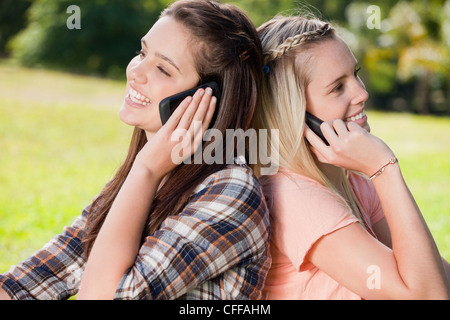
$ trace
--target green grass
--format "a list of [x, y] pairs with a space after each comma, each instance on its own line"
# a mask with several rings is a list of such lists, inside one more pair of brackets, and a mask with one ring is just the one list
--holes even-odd
[[44, 245], [50, 238], [61, 232], [63, 227], [71, 223], [74, 219], [99, 191], [110, 178], [125, 157], [132, 129], [120, 122], [117, 114], [123, 98], [124, 83], [38, 70], [28, 70], [0, 64], [0, 219], [0, 272], [4, 272], [12, 265], [22, 260]]
[[[8, 270], [10, 266], [26, 258], [74, 220], [111, 177], [125, 156], [132, 130], [120, 122], [117, 115], [124, 93], [124, 83], [102, 79], [78, 76], [48, 71], [23, 69], [0, 61], [0, 273]], [[404, 175], [434, 235], [441, 253], [446, 259], [450, 260], [450, 145], [447, 140], [450, 135], [450, 119], [370, 112], [369, 116], [373, 132], [383, 138], [392, 148], [400, 160]]]

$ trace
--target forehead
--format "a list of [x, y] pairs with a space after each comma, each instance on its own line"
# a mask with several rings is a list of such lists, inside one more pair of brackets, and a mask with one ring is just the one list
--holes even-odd
[[186, 67], [186, 64], [193, 66], [194, 59], [193, 59], [191, 47], [193, 44], [189, 31], [180, 23], [170, 16], [164, 16], [155, 23], [146, 35], [142, 38], [145, 42], [151, 52], [158, 52], [168, 57], [179, 65], [179, 67]]
[[170, 42], [172, 37], [176, 37], [178, 41], [179, 40], [187, 39], [189, 35], [188, 31], [183, 25], [173, 18], [169, 16], [164, 16], [157, 20], [148, 32], [145, 37], [150, 37], [155, 38], [167, 36], [164, 39]]
[[334, 80], [339, 77], [346, 75], [350, 72], [352, 74], [357, 61], [353, 54], [346, 43], [339, 37], [327, 40], [312, 48], [311, 57], [311, 81], [319, 79], [324, 81], [328, 79]]

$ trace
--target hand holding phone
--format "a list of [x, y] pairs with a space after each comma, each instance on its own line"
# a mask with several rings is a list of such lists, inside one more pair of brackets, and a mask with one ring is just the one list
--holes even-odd
[[327, 146], [329, 145], [328, 141], [325, 138], [320, 128], [320, 126], [323, 122], [322, 120], [314, 116], [308, 112], [306, 112], [306, 123], [312, 131], [322, 139]]
[[160, 116], [162, 124], [164, 125], [170, 117], [174, 111], [179, 105], [186, 97], [194, 95], [197, 90], [201, 88], [205, 89], [209, 86], [213, 91], [212, 95], [216, 97], [217, 101], [214, 114], [212, 119], [210, 123], [210, 128], [213, 126], [217, 117], [219, 106], [220, 93], [219, 86], [216, 82], [210, 82], [182, 92], [168, 97], [162, 100], [159, 105]]

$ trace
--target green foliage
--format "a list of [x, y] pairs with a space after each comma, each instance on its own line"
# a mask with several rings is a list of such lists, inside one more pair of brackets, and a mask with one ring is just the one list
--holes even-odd
[[[14, 57], [26, 66], [42, 65], [48, 67], [65, 69], [73, 72], [86, 73], [116, 77], [123, 77], [125, 68], [127, 64], [136, 51], [140, 49], [140, 39], [150, 28], [157, 18], [163, 6], [160, 1], [115, 1], [93, 0], [59, 1], [50, 0], [35, 0], [28, 12], [28, 26], [11, 43], [11, 49]], [[69, 29], [66, 24], [72, 13], [66, 10], [71, 5], [77, 5], [80, 9], [80, 23], [81, 29]]]
[[[362, 76], [372, 97], [370, 104], [388, 110], [450, 115], [450, 0], [332, 0], [222, 0], [238, 5], [246, 11], [257, 27], [280, 12], [295, 14], [311, 13], [336, 25], [363, 67]], [[127, 64], [139, 46], [139, 40], [150, 28], [160, 13], [172, 0], [135, 0], [131, 1], [115, 0], [3, 0], [0, 4], [0, 53], [5, 42], [10, 39], [8, 48], [13, 56], [26, 66], [42, 66], [82, 73], [102, 75], [123, 79]], [[66, 22], [72, 13], [67, 13], [68, 5], [78, 5], [81, 11], [81, 29], [67, 29]], [[367, 23], [371, 17], [370, 8], [375, 6], [379, 9], [380, 28], [370, 28]], [[28, 8], [26, 24], [24, 29], [23, 11]], [[10, 36], [22, 29], [16, 37]]]
[[[449, 28], [448, 19], [450, 8], [450, 0], [421, 1], [417, 0], [403, 1], [392, 1], [388, 6], [375, 2], [381, 7], [382, 17], [381, 28], [377, 30], [370, 30], [362, 25], [346, 24], [345, 26], [358, 40], [354, 49], [366, 68], [367, 82], [371, 95], [376, 97], [377, 102], [382, 96], [384, 106], [388, 109], [396, 109], [399, 100], [403, 100], [401, 111], [410, 111], [426, 114], [430, 113], [443, 114], [450, 114], [450, 105], [448, 99], [450, 95], [449, 79], [450, 65], [450, 49], [448, 35]], [[349, 22], [354, 17], [364, 16], [364, 11], [369, 4], [356, 6], [353, 2], [347, 9], [349, 16]]]
[[0, 55], [6, 55], [6, 45], [9, 39], [25, 27], [26, 19], [25, 13], [30, 5], [30, 1], [4, 0], [0, 1]]

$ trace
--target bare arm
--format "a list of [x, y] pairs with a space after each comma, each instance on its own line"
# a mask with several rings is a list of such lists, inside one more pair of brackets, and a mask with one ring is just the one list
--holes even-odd
[[[310, 261], [345, 286], [365, 298], [382, 299], [449, 299], [449, 287], [441, 258], [430, 232], [403, 178], [398, 164], [387, 166], [385, 172], [373, 180], [374, 185], [381, 202], [392, 240], [392, 250], [372, 237], [358, 224], [351, 225], [335, 232], [318, 241], [309, 255]], [[307, 130], [305, 135], [314, 147], [316, 155], [320, 161], [364, 173], [369, 176], [375, 172], [393, 156], [392, 152], [383, 142], [352, 122], [347, 126], [341, 121], [335, 121], [332, 128], [330, 124], [323, 124], [322, 129], [331, 147], [326, 146]], [[379, 271], [380, 286], [375, 288], [368, 283], [371, 270]], [[386, 234], [384, 241], [389, 242]]]
[[424, 298], [448, 298], [448, 286], [446, 286], [446, 278], [440, 255], [432, 236], [418, 207], [403, 178], [398, 164], [388, 166], [383, 174], [373, 180], [374, 185], [380, 198], [391, 231], [392, 245], [393, 251], [397, 264], [398, 271], [402, 278], [405, 286], [410, 293], [417, 293], [421, 292], [425, 295]]
[[[388, 224], [386, 219], [385, 218], [381, 219], [378, 223], [374, 225], [374, 230], [376, 234], [379, 241], [380, 241], [387, 246], [387, 247], [392, 248], [392, 241]], [[450, 286], [450, 265], [446, 259], [442, 257], [442, 261], [447, 277], [448, 283]]]
[[123, 274], [133, 263], [139, 248], [139, 244], [149, 208], [158, 184], [157, 179], [144, 170], [133, 168], [128, 176], [111, 209], [97, 238], [89, 257], [78, 295], [78, 299], [112, 299]]

